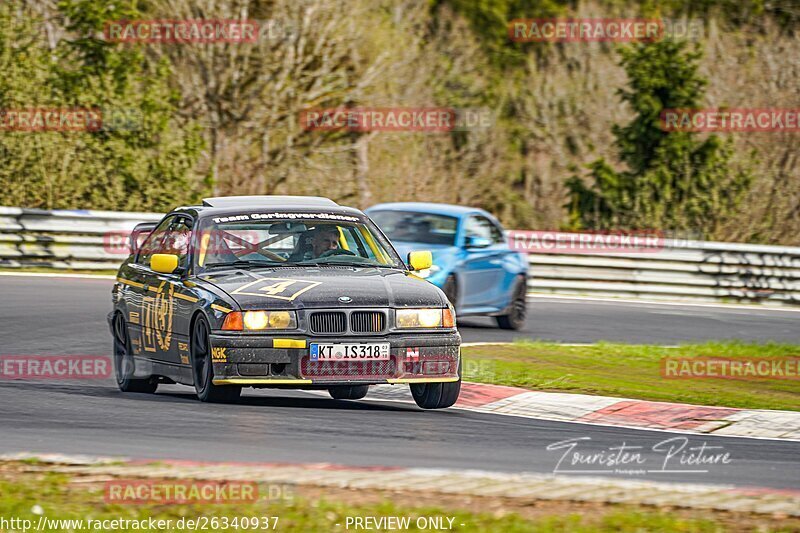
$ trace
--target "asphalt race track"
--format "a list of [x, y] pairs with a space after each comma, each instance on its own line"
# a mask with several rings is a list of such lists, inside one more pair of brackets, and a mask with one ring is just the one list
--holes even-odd
[[771, 309], [765, 310], [707, 305], [684, 305], [680, 304], [601, 301], [551, 298], [533, 298], [528, 302], [529, 316], [525, 328], [517, 333], [496, 329], [494, 319], [480, 317], [463, 319], [458, 322], [465, 342], [508, 341], [524, 338], [570, 343], [590, 343], [605, 341], [639, 344], [674, 344], [736, 339], [744, 341], [800, 343], [800, 308], [794, 311]]
[[[745, 308], [596, 301], [551, 298], [543, 299], [537, 298], [529, 301], [529, 314], [526, 326], [522, 331], [512, 332], [496, 329], [493, 319], [480, 317], [459, 319], [459, 326], [464, 342], [510, 341], [519, 338], [525, 338], [572, 343], [589, 343], [603, 340], [632, 343], [672, 344], [681, 342], [736, 339], [763, 342], [770, 341], [800, 344], [800, 310], [756, 309]], [[0, 354], [73, 353], [100, 354], [108, 353], [111, 341], [105, 317], [111, 308], [110, 292], [113, 281], [105, 279], [63, 278], [0, 275]], [[46, 323], [46, 334], [31, 326]]]
[[[246, 390], [240, 405], [201, 405], [188, 387], [162, 387], [156, 395], [121, 394], [111, 381], [69, 382], [0, 381], [0, 453], [31, 451], [219, 461], [296, 462], [327, 462], [354, 465], [388, 465], [521, 472], [552, 472], [563, 452], [545, 449], [550, 443], [589, 436], [579, 449], [586, 454], [618, 446], [641, 446], [649, 467], [662, 467], [664, 454], [651, 451], [656, 444], [679, 434], [525, 419], [456, 410], [425, 412], [410, 404], [372, 401], [346, 402], [304, 392]], [[552, 300], [536, 300], [524, 336], [571, 342], [586, 342], [601, 339], [635, 342], [671, 343], [678, 341], [733, 338], [800, 342], [800, 313], [714, 308]], [[70, 279], [0, 276], [0, 355], [27, 354], [109, 354], [110, 335], [104, 318], [110, 307], [110, 280]], [[706, 472], [690, 473], [674, 459], [667, 467], [675, 473], [653, 473], [632, 478], [800, 489], [800, 442], [688, 435], [689, 446], [718, 446], [731, 457], [728, 464], [705, 465]], [[466, 327], [463, 331], [466, 341], [510, 339], [505, 333], [480, 327]], [[631, 479], [630, 474], [602, 474]]]

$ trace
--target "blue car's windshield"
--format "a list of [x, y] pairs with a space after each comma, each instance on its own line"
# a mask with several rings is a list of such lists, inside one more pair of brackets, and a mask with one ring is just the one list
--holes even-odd
[[428, 213], [404, 211], [370, 211], [370, 217], [392, 241], [451, 246], [455, 245], [455, 240], [458, 223], [458, 219], [454, 217]]

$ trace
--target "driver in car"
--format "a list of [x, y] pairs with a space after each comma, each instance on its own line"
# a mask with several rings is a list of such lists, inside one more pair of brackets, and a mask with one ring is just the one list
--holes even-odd
[[325, 225], [317, 227], [310, 232], [310, 237], [301, 238], [300, 242], [307, 243], [294, 252], [290, 258], [291, 261], [300, 261], [316, 259], [326, 253], [339, 248], [339, 231], [337, 227], [333, 225]]
[[316, 259], [326, 252], [337, 249], [339, 246], [339, 229], [335, 226], [323, 226], [315, 231], [311, 238], [312, 254], [311, 259]]

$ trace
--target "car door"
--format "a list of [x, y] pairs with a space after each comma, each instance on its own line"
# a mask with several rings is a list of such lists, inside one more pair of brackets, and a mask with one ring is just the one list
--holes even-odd
[[150, 359], [158, 359], [157, 354], [156, 332], [153, 328], [152, 300], [149, 287], [155, 284], [156, 278], [149, 266], [152, 255], [158, 252], [168, 231], [169, 226], [174, 222], [176, 216], [168, 216], [157, 225], [142, 244], [133, 260], [125, 271], [125, 276], [127, 280], [125, 297], [128, 309], [129, 332], [135, 355]]
[[193, 219], [186, 215], [179, 215], [170, 225], [159, 252], [178, 256], [178, 266], [176, 272], [171, 274], [152, 272], [157, 284], [154, 292], [151, 285], [150, 292], [155, 294], [157, 308], [156, 309], [157, 339], [160, 343], [162, 360], [174, 364], [188, 364], [189, 331], [190, 321], [198, 299], [184, 281], [185, 274], [190, 271], [191, 245], [193, 241]]
[[140, 311], [141, 332], [140, 337], [142, 355], [155, 360], [171, 364], [186, 363], [181, 360], [178, 343], [188, 343], [188, 326], [191, 314], [192, 304], [198, 300], [187, 293], [179, 274], [166, 274], [153, 271], [150, 267], [150, 260], [154, 254], [174, 254], [179, 256], [178, 271], [184, 270], [188, 267], [192, 222], [187, 215], [173, 215], [164, 220], [154, 231], [150, 239], [144, 243], [135, 265], [143, 284]]
[[463, 309], [490, 307], [497, 303], [497, 288], [501, 285], [504, 271], [503, 266], [503, 245], [498, 243], [494, 234], [496, 229], [492, 221], [482, 215], [475, 214], [469, 216], [464, 222], [464, 237], [463, 244], [465, 255], [462, 277], [461, 305]]
[[500, 265], [500, 271], [492, 292], [488, 297], [491, 306], [501, 309], [507, 307], [510, 303], [517, 279], [521, 273], [527, 274], [527, 263], [525, 259], [521, 265], [519, 254], [510, 248], [504, 230], [496, 220], [490, 219], [493, 245], [492, 246], [496, 253], [494, 257], [495, 264]]

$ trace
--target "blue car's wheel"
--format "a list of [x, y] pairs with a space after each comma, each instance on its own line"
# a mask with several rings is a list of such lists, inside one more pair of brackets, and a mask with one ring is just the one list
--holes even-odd
[[457, 306], [457, 286], [455, 278], [452, 274], [446, 279], [442, 289], [445, 295], [453, 306], [455, 309]]
[[501, 329], [518, 330], [522, 328], [525, 322], [526, 314], [526, 300], [527, 292], [524, 278], [519, 278], [515, 283], [514, 289], [512, 295], [512, 301], [507, 314], [496, 317], [497, 324]]

